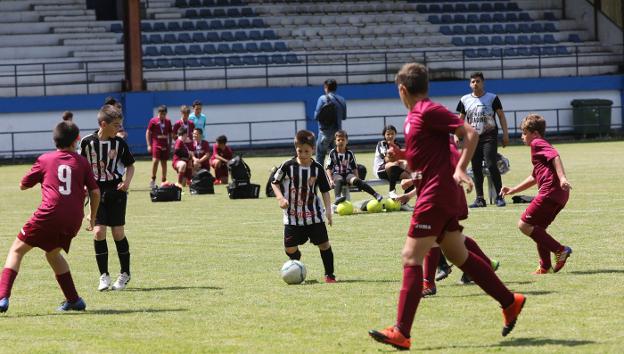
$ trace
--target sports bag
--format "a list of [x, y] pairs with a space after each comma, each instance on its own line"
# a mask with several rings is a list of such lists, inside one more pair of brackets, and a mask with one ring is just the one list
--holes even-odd
[[249, 182], [251, 175], [250, 169], [248, 165], [244, 162], [241, 155], [238, 155], [233, 158], [229, 160], [227, 166], [232, 180], [236, 181]]
[[247, 182], [236, 181], [232, 181], [227, 187], [229, 199], [254, 199], [259, 197], [260, 185]]
[[214, 178], [207, 169], [200, 169], [192, 179], [190, 185], [190, 193], [195, 195], [196, 194], [214, 194]]
[[272, 183], [274, 175], [277, 170], [277, 167], [273, 166], [270, 171], [269, 177], [265, 187], [265, 191], [266, 197], [275, 197], [275, 194], [272, 188]]
[[320, 124], [322, 128], [332, 127], [336, 125], [338, 117], [337, 116], [338, 113], [335, 98], [334, 99], [328, 94], [326, 94], [326, 102], [322, 105], [317, 114], [316, 118]]
[[152, 189], [150, 193], [151, 201], [154, 202], [181, 201], [181, 197], [182, 189], [175, 185], [171, 184], [168, 184]]

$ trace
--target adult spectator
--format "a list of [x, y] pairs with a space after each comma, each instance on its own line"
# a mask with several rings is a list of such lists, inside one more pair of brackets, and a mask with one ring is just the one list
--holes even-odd
[[335, 147], [334, 141], [336, 132], [342, 128], [342, 121], [346, 119], [347, 115], [347, 106], [344, 98], [336, 94], [337, 86], [336, 80], [332, 79], [327, 79], [324, 83], [324, 95], [321, 95], [318, 99], [314, 115], [319, 125], [319, 134], [316, 145], [316, 160], [323, 166], [328, 149]]
[[192, 102], [193, 113], [189, 116], [189, 120], [193, 123], [195, 128], [201, 128], [203, 133], [202, 136], [203, 140], [206, 140], [206, 132], [205, 128], [206, 122], [206, 116], [202, 112], [202, 103], [199, 99]]
[[506, 204], [504, 199], [500, 195], [502, 184], [501, 176], [498, 169], [497, 164], [498, 126], [496, 122], [497, 115], [503, 131], [502, 147], [506, 147], [509, 142], [508, 126], [500, 99], [496, 94], [484, 91], [484, 75], [480, 72], [474, 72], [470, 77], [470, 83], [471, 93], [463, 96], [460, 100], [456, 109], [460, 114], [460, 119], [465, 119], [479, 133], [479, 139], [477, 147], [471, 162], [473, 171], [476, 194], [476, 200], [468, 207], [473, 208], [488, 206], [484, 198], [483, 185], [484, 178], [482, 165], [484, 160], [495, 188], [496, 194], [496, 205], [503, 208]]

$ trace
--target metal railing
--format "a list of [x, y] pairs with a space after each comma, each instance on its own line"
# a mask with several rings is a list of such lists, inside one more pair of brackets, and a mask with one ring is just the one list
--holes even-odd
[[[228, 143], [239, 148], [245, 149], [290, 146], [294, 135], [297, 131], [306, 127], [306, 119], [293, 119], [291, 120], [273, 120], [213, 123], [207, 124], [207, 131], [215, 131], [216, 126], [225, 131], [238, 132], [238, 134], [229, 134]], [[519, 126], [523, 118], [529, 113], [535, 113], [543, 115], [547, 121], [547, 132], [548, 136], [567, 134], [584, 135], [577, 132], [589, 128], [605, 134], [618, 130], [622, 130], [622, 123], [606, 125], [600, 121], [594, 123], [574, 124], [569, 114], [574, 108], [555, 108], [553, 109], [541, 109], [505, 111], [511, 137], [518, 138], [521, 134]], [[51, 130], [32, 130], [30, 131], [0, 132], [0, 142], [8, 136], [9, 149], [2, 149], [2, 144], [0, 144], [0, 160], [14, 160], [39, 154], [53, 149]], [[350, 141], [357, 143], [373, 142], [381, 139], [380, 132], [383, 127], [394, 121], [403, 119], [405, 114], [400, 115], [377, 115], [350, 117], [343, 123], [344, 127], [349, 133]], [[32, 137], [37, 134], [42, 134], [42, 141], [49, 141], [49, 146], [34, 148], [20, 148], [16, 146], [17, 141], [33, 141]], [[144, 137], [146, 126], [132, 126], [125, 128], [129, 135]], [[131, 150], [138, 155], [147, 154], [145, 143], [141, 138], [142, 143], [130, 145]], [[266, 126], [264, 135], [258, 133], [264, 125], [274, 125], [270, 130], [270, 137], [266, 137]], [[622, 106], [612, 106], [611, 113], [617, 112], [622, 115]], [[277, 126], [283, 127], [287, 124], [291, 124], [293, 129], [276, 129]], [[375, 120], [375, 124], [360, 124], [367, 120]], [[567, 124], [562, 123], [565, 114], [571, 123]], [[90, 132], [97, 128], [83, 128], [82, 132]], [[403, 134], [399, 134], [399, 138], [403, 138]], [[43, 140], [44, 135], [49, 140]], [[29, 138], [22, 140], [25, 135]], [[363, 132], [362, 125], [366, 128]]]
[[[424, 50], [412, 51], [376, 51], [338, 54], [334, 52], [311, 54], [296, 54], [289, 52], [292, 63], [271, 63], [272, 55], [252, 56], [254, 61], [260, 56], [266, 63], [253, 65], [242, 65], [243, 59], [249, 55], [211, 56], [194, 57], [189, 59], [217, 59], [213, 66], [193, 67], [176, 62], [180, 67], [143, 69], [148, 89], [153, 85], [178, 83], [177, 89], [192, 89], [242, 87], [299, 86], [315, 84], [329, 76], [342, 78], [343, 83], [375, 83], [392, 81], [396, 71], [404, 62], [417, 61], [429, 66], [433, 79], [465, 79], [468, 72], [476, 70], [488, 72], [488, 78], [495, 78], [585, 75], [585, 70], [598, 65], [616, 66], [612, 73], [621, 72], [624, 59], [624, 44], [610, 47], [611, 54], [594, 55], [589, 49], [596, 47], [583, 45], [566, 46], [553, 44], [540, 47], [523, 47], [534, 51], [527, 56], [508, 55], [503, 47], [491, 47], [488, 53], [467, 49]], [[0, 64], [0, 97], [65, 94], [53, 92], [55, 87], [68, 86], [73, 88], [70, 93], [80, 93], [107, 92], [120, 90], [124, 73], [122, 60], [91, 60], [85, 61], [50, 62], [25, 64]], [[573, 70], [565, 74], [553, 75], [549, 71], [562, 68]], [[565, 51], [558, 54], [556, 47], [565, 47]]]

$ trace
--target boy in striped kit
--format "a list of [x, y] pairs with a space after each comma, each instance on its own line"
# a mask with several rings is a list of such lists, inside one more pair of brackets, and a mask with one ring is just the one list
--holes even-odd
[[[284, 224], [284, 245], [286, 254], [290, 259], [299, 260], [301, 256], [298, 246], [306, 243], [308, 239], [319, 248], [325, 271], [325, 283], [335, 283], [333, 252], [330, 245], [324, 219], [326, 215], [328, 225], [332, 226], [332, 217], [330, 205], [330, 186], [322, 165], [311, 158], [315, 148], [315, 138], [312, 132], [305, 130], [301, 130], [296, 133], [294, 144], [295, 144], [296, 156], [282, 163], [275, 173], [271, 185], [280, 207], [284, 212], [283, 220]], [[318, 189], [322, 193], [323, 205], [317, 193]]]

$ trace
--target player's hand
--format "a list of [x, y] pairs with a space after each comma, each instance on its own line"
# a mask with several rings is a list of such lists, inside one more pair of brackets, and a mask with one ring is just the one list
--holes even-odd
[[571, 185], [566, 178], [564, 178], [560, 180], [560, 186], [564, 191], [568, 191], [572, 189], [572, 187]]
[[501, 188], [500, 195], [502, 197], [513, 194], [512, 189], [512, 188], [505, 186], [504, 186]]
[[333, 226], [333, 215], [331, 211], [331, 209], [330, 209], [326, 216], [327, 218], [327, 222], [329, 226]]
[[509, 145], [509, 140], [510, 140], [508, 135], [503, 135], [502, 143], [502, 147], [504, 148]]
[[280, 208], [285, 209], [287, 209], [289, 207], [289, 203], [287, 199], [283, 197], [278, 200], [278, 201]]
[[399, 160], [405, 159], [405, 151], [400, 149], [397, 145], [393, 143], [389, 143], [390, 147], [387, 154], [390, 159]]
[[152, 149], [150, 145], [147, 145], [147, 149], [148, 153], [152, 153], [151, 152]]
[[127, 192], [129, 188], [129, 183], [128, 185], [125, 181], [118, 183], [117, 190], [118, 190], [122, 191]]
[[412, 197], [408, 194], [404, 194], [399, 196], [396, 199], [394, 199], [402, 204], [406, 204], [411, 198]]
[[86, 231], [93, 231], [95, 224], [95, 217], [91, 216], [90, 215], [87, 219], [89, 223], [90, 224], [86, 227]]
[[456, 183], [461, 186], [465, 185], [466, 191], [467, 193], [471, 193], [472, 190], [474, 186], [474, 184], [472, 180], [466, 173], [466, 172], [459, 168], [457, 168], [454, 173], [453, 177]]

